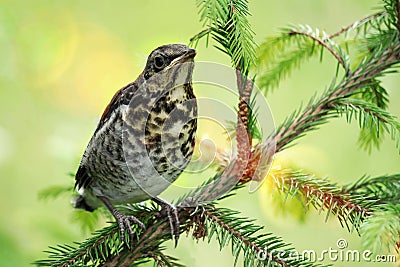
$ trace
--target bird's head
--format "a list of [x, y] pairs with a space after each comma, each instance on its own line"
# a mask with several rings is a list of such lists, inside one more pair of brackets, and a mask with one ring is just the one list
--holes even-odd
[[[148, 58], [144, 72], [144, 78], [147, 80], [156, 74], [161, 72], [164, 70], [166, 71], [172, 69], [178, 70], [180, 65], [192, 66], [194, 64], [191, 64], [196, 54], [195, 50], [185, 45], [181, 44], [167, 44], [159, 47], [152, 51]], [[192, 67], [188, 68], [190, 69], [185, 68], [181, 71], [186, 71], [191, 77], [192, 71]], [[188, 63], [190, 64], [183, 64]]]

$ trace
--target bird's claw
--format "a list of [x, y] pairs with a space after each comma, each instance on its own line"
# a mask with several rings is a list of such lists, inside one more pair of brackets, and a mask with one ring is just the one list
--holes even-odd
[[169, 221], [171, 232], [171, 237], [176, 240], [175, 241], [175, 246], [176, 248], [179, 239], [180, 233], [180, 225], [177, 208], [171, 204], [157, 197], [152, 199], [161, 206], [161, 215], [163, 216], [167, 216]]
[[121, 241], [124, 241], [125, 235], [125, 229], [126, 227], [128, 231], [130, 236], [132, 237], [134, 234], [131, 223], [133, 223], [139, 226], [140, 228], [145, 229], [145, 225], [139, 220], [135, 217], [130, 215], [125, 215], [119, 212], [115, 214], [115, 218], [119, 226], [120, 233], [120, 237]]

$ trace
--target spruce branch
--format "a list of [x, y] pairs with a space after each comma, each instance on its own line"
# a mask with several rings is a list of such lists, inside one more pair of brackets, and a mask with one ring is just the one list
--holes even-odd
[[[276, 266], [320, 266], [301, 257], [293, 258], [281, 252], [294, 250], [279, 238], [271, 234], [257, 234], [263, 227], [255, 226], [252, 220], [235, 217], [237, 212], [222, 208], [217, 208], [209, 204], [194, 208], [185, 207], [179, 209], [179, 217], [183, 231], [192, 232], [193, 237], [197, 239], [208, 237], [208, 241], [215, 236], [221, 248], [227, 246], [231, 241], [233, 254], [237, 262], [240, 253], [244, 254], [244, 266], [268, 266], [272, 264]], [[49, 259], [35, 262], [37, 266], [80, 266], [84, 265], [97, 266], [130, 266], [144, 262], [151, 258], [158, 264], [165, 264], [159, 266], [179, 266], [175, 258], [163, 255], [160, 245], [171, 238], [169, 224], [164, 218], [157, 221], [149, 221], [144, 232], [140, 233], [136, 232], [136, 236], [128, 242], [129, 246], [120, 243], [117, 224], [113, 222], [109, 227], [104, 228], [93, 237], [75, 247], [68, 245], [62, 245], [52, 248]], [[145, 216], [156, 216], [158, 211], [148, 211]], [[264, 259], [260, 262], [258, 254], [266, 255]]]
[[331, 53], [342, 67], [343, 67], [347, 74], [348, 71], [349, 73], [349, 67], [347, 63], [345, 62], [346, 60], [344, 55], [341, 51], [339, 52], [337, 51], [339, 48], [324, 31], [321, 38], [318, 30], [315, 34], [310, 27], [301, 27], [304, 29], [298, 30], [292, 30], [288, 32], [288, 35], [302, 35], [307, 37], [315, 41]]
[[211, 36], [217, 43], [215, 47], [228, 55], [231, 59], [232, 63], [235, 68], [240, 70], [243, 74], [248, 75], [250, 65], [254, 64], [255, 60], [255, 48], [256, 44], [254, 40], [254, 33], [247, 18], [250, 14], [247, 0], [197, 0], [200, 15], [200, 19], [207, 28], [189, 39], [191, 44], [196, 44], [202, 38]]
[[309, 25], [299, 25], [285, 28], [280, 36], [268, 38], [259, 48], [257, 62], [261, 69], [261, 74], [259, 78], [259, 86], [267, 92], [278, 86], [279, 82], [290, 74], [294, 68], [298, 68], [303, 62], [316, 55], [320, 51], [321, 62], [324, 49], [328, 51], [338, 62], [338, 64], [342, 66], [346, 73], [350, 73], [349, 57], [338, 44], [335, 43], [331, 37], [325, 32], [318, 29], [313, 30]]
[[394, 202], [380, 205], [374, 209], [374, 212], [362, 223], [361, 227], [361, 231], [362, 236], [363, 246], [377, 252], [379, 252], [383, 250], [388, 251], [393, 251], [400, 242], [400, 204]]
[[370, 177], [366, 176], [362, 177], [358, 180], [352, 184], [348, 185], [344, 187], [344, 191], [352, 195], [362, 195], [367, 200], [375, 200], [375, 204], [399, 203], [400, 199], [400, 174], [395, 174], [393, 175], [387, 175], [376, 177]]
[[348, 25], [343, 27], [338, 31], [334, 33], [329, 36], [330, 39], [337, 37], [343, 34], [347, 34], [350, 30], [358, 29], [365, 25], [369, 23], [374, 22], [378, 19], [381, 18], [387, 14], [386, 11], [382, 11], [368, 16], [352, 23]]
[[184, 267], [184, 265], [183, 265], [178, 262], [177, 263], [177, 259], [171, 256], [165, 254], [161, 251], [156, 251], [158, 252], [153, 252], [149, 255], [154, 261], [157, 266], [162, 267]]
[[399, 5], [398, 0], [383, 0], [385, 10], [387, 11], [389, 15], [389, 19], [387, 22], [386, 26], [389, 28], [395, 27], [393, 28], [396, 29], [396, 31], [399, 31], [399, 20], [398, 22], [399, 16]]
[[[59, 245], [55, 247], [49, 247], [51, 250], [46, 251], [49, 255], [49, 259], [33, 262], [38, 266], [102, 266], [107, 261], [131, 246], [125, 244], [134, 244], [134, 240], [138, 240], [141, 235], [140, 228], [137, 226], [133, 226], [134, 236], [126, 235], [125, 243], [120, 241], [118, 223], [114, 222], [110, 225], [105, 227], [97, 231], [89, 238], [82, 242], [77, 242], [73, 245]], [[144, 206], [136, 205], [127, 205], [123, 207], [127, 213], [143, 218], [143, 222], [147, 225], [153, 221], [158, 211], [155, 211]], [[143, 258], [139, 258], [138, 260], [143, 260]]]
[[380, 76], [391, 67], [399, 62], [400, 58], [400, 44], [397, 42], [389, 45], [378, 50], [366, 60], [359, 65], [354, 72], [349, 75], [344, 77], [341, 82], [336, 86], [334, 81], [327, 92], [321, 98], [316, 101], [312, 100], [308, 106], [301, 112], [293, 113], [277, 130], [270, 138], [277, 141], [276, 152], [279, 152], [293, 141], [302, 136], [309, 131], [315, 129], [320, 125], [326, 122], [328, 118], [338, 117], [334, 107], [340, 100], [350, 96], [362, 87], [370, 85], [371, 81]]
[[237, 164], [245, 167], [248, 160], [252, 138], [248, 123], [249, 113], [249, 104], [253, 85], [253, 81], [247, 77], [250, 67], [255, 61], [255, 48], [254, 33], [247, 18], [250, 14], [247, 0], [205, 0], [203, 1], [196, 1], [200, 11], [200, 19], [207, 28], [190, 39], [190, 43], [196, 43], [202, 38], [211, 34], [220, 47], [216, 47], [230, 56], [233, 65], [236, 69], [237, 84], [239, 93], [238, 116], [236, 131], [236, 135], [238, 146]]
[[[155, 222], [150, 225], [146, 225], [146, 230], [135, 240], [131, 241], [130, 247], [124, 247], [124, 249], [108, 258], [103, 264], [103, 266], [130, 266], [138, 261], [148, 258], [149, 256], [153, 259], [155, 255], [161, 256], [161, 252], [154, 254], [154, 251], [158, 251], [162, 243], [170, 239], [170, 226], [168, 221], [164, 220], [160, 220], [160, 222]], [[161, 260], [161, 257], [156, 257], [156, 260]]]
[[358, 98], [360, 98], [364, 100], [377, 106], [377, 107], [385, 110], [388, 106], [389, 101], [388, 94], [387, 90], [383, 87], [381, 85], [380, 81], [376, 79], [375, 79], [371, 81], [370, 85], [365, 87], [360, 90], [360, 96], [354, 95]]
[[353, 98], [347, 98], [335, 101], [336, 108], [339, 113], [346, 116], [347, 121], [350, 122], [353, 118], [359, 121], [360, 128], [369, 130], [373, 134], [379, 139], [382, 129], [386, 131], [392, 138], [396, 143], [396, 147], [399, 147], [400, 133], [400, 123], [397, 118], [392, 115], [384, 110], [380, 108], [375, 105], [362, 100]]
[[239, 179], [242, 177], [249, 160], [252, 144], [252, 140], [251, 131], [249, 131], [249, 125], [248, 121], [249, 117], [249, 106], [250, 98], [253, 86], [253, 81], [246, 77], [242, 74], [240, 69], [237, 69], [236, 72], [237, 82], [239, 93], [239, 99], [237, 119], [236, 135], [237, 145], [237, 155], [236, 164], [244, 167], [240, 173], [237, 173], [237, 178], [233, 179]]
[[[367, 102], [385, 111], [387, 109], [389, 101], [387, 90], [381, 86], [380, 81], [376, 79], [374, 79], [369, 86], [360, 89], [360, 92], [354, 95], [353, 97]], [[370, 153], [372, 152], [372, 148], [375, 147], [379, 149], [380, 145], [383, 140], [385, 129], [381, 123], [377, 123], [376, 127], [363, 127], [361, 128], [358, 140], [358, 144], [360, 148]]]
[[337, 217], [342, 226], [346, 226], [349, 231], [356, 230], [360, 233], [364, 246], [378, 253], [383, 247], [388, 251], [396, 247], [400, 239], [400, 208], [399, 204], [400, 196], [400, 175], [396, 174], [387, 176], [373, 177], [362, 177], [353, 184], [345, 186], [340, 186], [331, 183], [326, 179], [320, 179], [313, 175], [290, 169], [277, 169], [270, 172], [269, 177], [273, 181], [273, 185], [277, 190], [285, 195], [286, 200], [288, 197], [295, 198], [302, 203], [304, 207], [308, 209], [310, 205], [314, 206], [319, 212], [326, 211], [326, 219], [331, 215]]
[[[260, 69], [260, 74], [257, 81], [260, 88], [264, 90], [266, 93], [277, 87], [282, 79], [288, 76], [294, 68], [299, 68], [300, 65], [308, 59], [317, 54], [318, 50], [315, 46], [315, 43], [310, 39], [303, 37], [305, 36], [291, 35], [287, 34], [288, 30], [286, 28], [281, 36], [269, 38], [263, 43], [259, 47], [257, 55], [257, 64]], [[295, 44], [296, 48], [292, 48]]]
[[[306, 25], [293, 26], [283, 29], [281, 36], [269, 37], [259, 46], [258, 53], [257, 63], [261, 70], [261, 74], [259, 77], [259, 86], [267, 92], [278, 86], [280, 81], [291, 73], [294, 68], [298, 68], [304, 62], [318, 53], [319, 47], [324, 48], [331, 52], [342, 66], [345, 67], [346, 73], [349, 71], [348, 56], [344, 53], [342, 48], [333, 42], [334, 38], [345, 35], [345, 42], [341, 45], [348, 49], [348, 45], [353, 43], [357, 44], [362, 42], [361, 51], [365, 45], [361, 38], [357, 38], [361, 31], [365, 37], [375, 30], [381, 33], [378, 38], [378, 44], [380, 44], [383, 30], [381, 25], [385, 24], [389, 14], [385, 11], [382, 11], [364, 18], [353, 23], [330, 35], [318, 29], [313, 30], [310, 26]], [[349, 39], [350, 34], [353, 30], [356, 34], [354, 37]], [[321, 48], [321, 61], [323, 51]], [[369, 54], [370, 50], [364, 52]]]
[[221, 247], [226, 246], [230, 242], [232, 245], [232, 252], [235, 258], [235, 264], [237, 261], [241, 250], [244, 255], [244, 266], [280, 266], [284, 267], [307, 266], [322, 266], [306, 259], [300, 256], [296, 258], [291, 257], [289, 252], [293, 250], [288, 244], [284, 243], [281, 239], [270, 234], [256, 234], [263, 228], [254, 224], [253, 220], [245, 219], [235, 216], [239, 213], [225, 208], [213, 209], [205, 209], [204, 214], [208, 221], [209, 236], [208, 239], [215, 235]]
[[44, 251], [49, 254], [49, 258], [44, 260], [39, 260], [33, 263], [39, 266], [86, 266], [88, 263], [95, 266], [105, 260], [108, 255], [107, 243], [111, 245], [119, 250], [120, 245], [115, 237], [117, 234], [118, 230], [116, 225], [112, 225], [104, 228], [96, 232], [94, 236], [81, 243], [79, 243], [77, 247], [69, 245], [59, 245], [55, 247], [50, 246], [48, 251]]
[[349, 193], [344, 191], [343, 188], [335, 184], [330, 183], [327, 179], [320, 179], [313, 175], [290, 169], [282, 169], [284, 170], [272, 171], [269, 176], [278, 190], [286, 195], [286, 198], [289, 197], [298, 199], [307, 210], [311, 205], [320, 213], [326, 210], [326, 221], [331, 214], [337, 217], [342, 227], [346, 226], [349, 231], [359, 230], [361, 223], [365, 217], [369, 215], [372, 203], [366, 200], [360, 195], [352, 195]]

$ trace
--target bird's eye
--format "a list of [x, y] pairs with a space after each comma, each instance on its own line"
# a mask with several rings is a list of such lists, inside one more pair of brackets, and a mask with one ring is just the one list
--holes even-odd
[[155, 67], [159, 69], [163, 68], [165, 63], [164, 58], [160, 55], [156, 55], [154, 59], [154, 63]]

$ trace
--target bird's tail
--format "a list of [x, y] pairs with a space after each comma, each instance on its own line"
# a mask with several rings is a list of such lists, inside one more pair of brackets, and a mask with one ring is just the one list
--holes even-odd
[[79, 195], [71, 201], [74, 206], [74, 208], [78, 209], [82, 209], [91, 212], [95, 210], [95, 208], [91, 207], [86, 201], [84, 197], [81, 195]]

